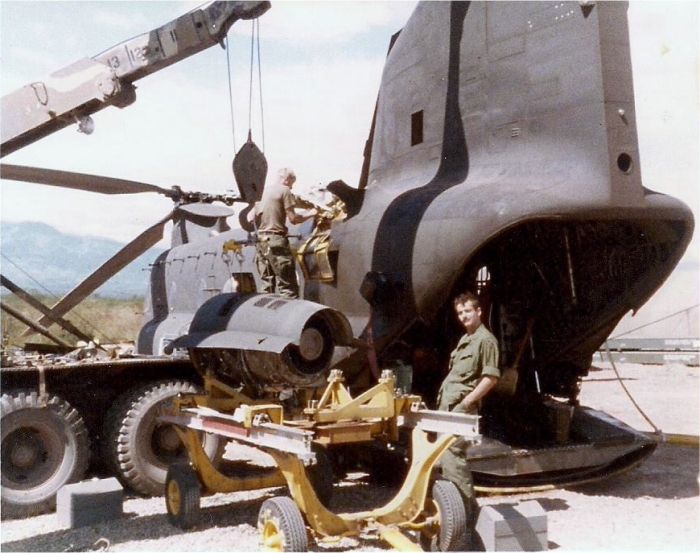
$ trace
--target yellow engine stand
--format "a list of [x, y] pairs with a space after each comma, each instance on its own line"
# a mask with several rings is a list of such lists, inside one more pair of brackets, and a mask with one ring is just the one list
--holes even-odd
[[[441, 455], [460, 435], [471, 441], [479, 440], [477, 416], [422, 410], [420, 396], [395, 396], [394, 377], [390, 371], [385, 371], [377, 385], [354, 399], [343, 385], [341, 373], [332, 371], [327, 387], [319, 400], [312, 401], [304, 411], [305, 420], [284, 422], [281, 405], [248, 405], [230, 395], [217, 399], [212, 397], [211, 390], [221, 390], [221, 386], [206, 385], [210, 394], [185, 396], [175, 400], [175, 412], [162, 418], [174, 424], [189, 453], [191, 464], [202, 486], [208, 491], [227, 493], [287, 485], [294, 502], [305, 518], [307, 527], [317, 539], [339, 538], [344, 536], [377, 535], [399, 550], [420, 550], [419, 546], [403, 534], [405, 530], [434, 532], [437, 521], [434, 506], [429, 503], [428, 492], [433, 467]], [[391, 440], [397, 439], [399, 426], [412, 427], [410, 468], [404, 482], [394, 497], [384, 506], [369, 511], [335, 514], [322, 504], [310, 482], [305, 468], [313, 459], [311, 441], [328, 444], [369, 441], [378, 437]], [[251, 443], [273, 457], [279, 470], [263, 476], [233, 478], [224, 475], [214, 467], [202, 448], [200, 436], [201, 431], [213, 432], [234, 439]], [[273, 548], [279, 537], [267, 525], [263, 532]], [[217, 403], [230, 409], [238, 404], [233, 415], [217, 411], [214, 407]]]

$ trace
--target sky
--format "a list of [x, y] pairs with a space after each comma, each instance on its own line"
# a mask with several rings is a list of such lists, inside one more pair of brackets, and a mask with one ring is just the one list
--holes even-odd
[[[357, 183], [389, 38], [407, 21], [415, 2], [277, 2], [260, 20], [261, 88], [255, 70], [251, 107], [250, 78], [251, 22], [239, 20], [228, 33], [234, 107], [232, 128], [226, 52], [218, 45], [137, 82], [137, 102], [121, 110], [110, 107], [93, 116], [96, 131], [88, 137], [70, 127], [3, 158], [3, 162], [78, 171], [208, 192], [221, 193], [235, 188], [231, 167], [235, 152], [245, 141], [250, 126], [253, 140], [265, 151], [271, 172], [288, 165], [297, 172], [299, 189], [342, 178], [349, 183]], [[15, 2], [3, 0], [0, 4], [1, 89], [3, 95], [85, 57], [91, 57], [120, 42], [168, 22], [200, 4], [184, 2]], [[2, 220], [41, 220], [65, 232], [104, 236], [126, 242], [166, 214], [172, 205], [169, 199], [150, 194], [116, 197], [8, 181], [1, 182]]]
[[[299, 190], [340, 178], [356, 185], [389, 40], [408, 18], [416, 2], [394, 1], [272, 1], [272, 8], [260, 18], [261, 83], [255, 66], [252, 93], [250, 81], [251, 21], [238, 21], [229, 32], [229, 54], [218, 45], [137, 82], [137, 101], [126, 109], [108, 108], [94, 115], [95, 131], [88, 137], [70, 127], [3, 158], [3, 162], [98, 174], [190, 190], [219, 193], [235, 189], [231, 165], [236, 149], [242, 146], [250, 129], [253, 140], [265, 151], [271, 172], [284, 165], [295, 168]], [[631, 1], [628, 11], [643, 184], [648, 188], [678, 197], [692, 207], [698, 221], [700, 178], [698, 55], [700, 2]], [[153, 29], [200, 5], [196, 2], [139, 1], [95, 2], [22, 1], [2, 0], [0, 7], [0, 90], [3, 95], [83, 58], [93, 56], [125, 40]], [[126, 243], [171, 210], [171, 201], [155, 194], [109, 196], [2, 180], [0, 191], [2, 221], [42, 220], [63, 232], [109, 237]], [[694, 270], [697, 283], [698, 233], [679, 268]], [[232, 98], [229, 92], [228, 64], [231, 68]]]

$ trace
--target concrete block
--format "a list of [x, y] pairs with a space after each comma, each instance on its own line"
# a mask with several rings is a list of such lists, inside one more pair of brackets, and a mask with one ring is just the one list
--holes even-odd
[[114, 519], [121, 517], [123, 512], [123, 489], [117, 478], [100, 479], [89, 480], [63, 486], [57, 493], [57, 513], [59, 526], [66, 528], [76, 528]]
[[487, 506], [481, 507], [476, 526], [476, 530], [480, 537], [486, 551], [543, 551], [548, 549], [547, 516], [541, 505], [536, 501], [526, 501], [519, 503], [511, 503]]

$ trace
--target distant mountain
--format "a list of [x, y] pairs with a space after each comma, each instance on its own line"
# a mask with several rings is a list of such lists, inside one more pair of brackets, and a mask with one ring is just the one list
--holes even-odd
[[[116, 241], [98, 237], [65, 234], [44, 223], [32, 222], [1, 222], [0, 227], [0, 269], [3, 275], [25, 290], [59, 296], [68, 292], [125, 245]], [[144, 295], [148, 284], [149, 267], [164, 249], [152, 248], [123, 269], [94, 293], [103, 297], [116, 298], [127, 298]]]

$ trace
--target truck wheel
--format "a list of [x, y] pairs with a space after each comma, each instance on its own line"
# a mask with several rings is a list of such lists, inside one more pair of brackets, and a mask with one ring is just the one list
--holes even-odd
[[299, 509], [290, 497], [273, 497], [265, 501], [261, 507], [258, 518], [258, 528], [261, 540], [262, 550], [267, 551], [280, 551], [303, 552], [308, 551], [308, 538], [305, 524]]
[[439, 529], [431, 534], [421, 532], [420, 539], [422, 548], [426, 551], [467, 551], [468, 539], [467, 514], [463, 499], [455, 484], [446, 480], [435, 480], [432, 489], [432, 506], [427, 511], [437, 512], [439, 523]]
[[189, 463], [179, 462], [170, 466], [167, 473], [165, 488], [165, 496], [168, 520], [172, 525], [184, 530], [192, 528], [198, 524], [201, 516], [200, 503], [200, 484], [195, 470]]
[[[172, 425], [157, 421], [161, 407], [170, 406], [173, 398], [180, 393], [197, 393], [201, 391], [194, 384], [184, 381], [162, 381], [151, 383], [126, 393], [116, 401], [108, 413], [105, 422], [103, 450], [103, 460], [124, 485], [143, 495], [163, 495], [167, 472], [170, 464], [188, 459], [187, 450]], [[208, 456], [216, 463], [223, 455], [225, 441], [218, 436], [210, 434], [203, 434], [203, 446]]]
[[83, 418], [68, 402], [51, 394], [45, 403], [40, 401], [37, 392], [15, 392], [10, 394], [3, 394], [1, 400], [1, 433], [2, 437], [1, 456], [1, 475], [2, 487], [1, 494], [2, 518], [19, 518], [37, 515], [54, 509], [56, 504], [56, 494], [63, 485], [81, 480], [87, 469], [89, 458], [89, 437]]

